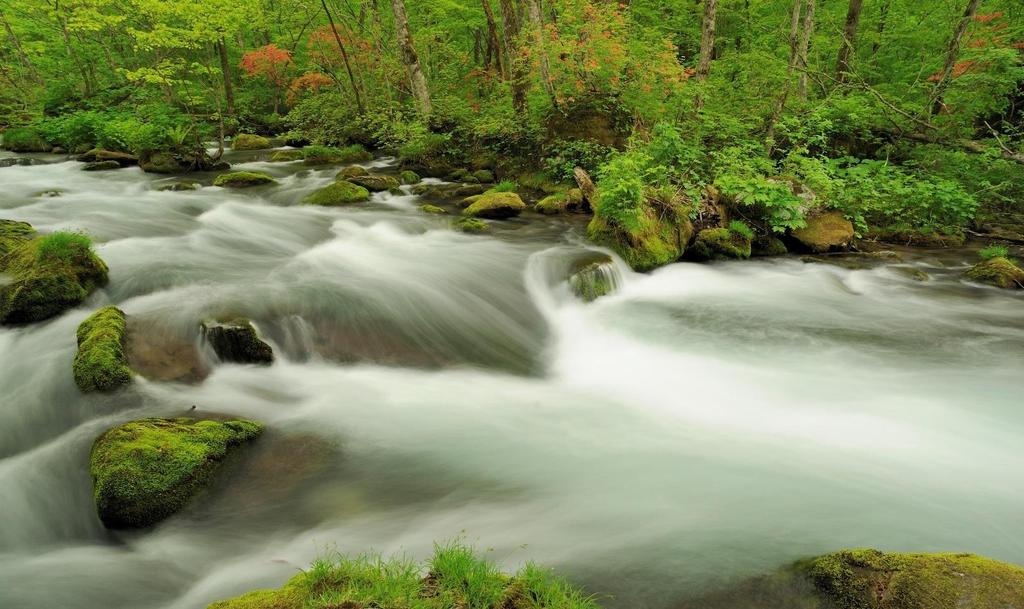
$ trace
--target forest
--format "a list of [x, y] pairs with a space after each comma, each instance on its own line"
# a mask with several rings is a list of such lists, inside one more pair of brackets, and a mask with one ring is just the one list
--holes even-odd
[[1024, 546], [1017, 535], [1024, 492], [1012, 479], [1021, 466], [1024, 260], [1024, 1], [1002, 0], [0, 0], [0, 484], [0, 606], [180, 609], [1024, 609]]

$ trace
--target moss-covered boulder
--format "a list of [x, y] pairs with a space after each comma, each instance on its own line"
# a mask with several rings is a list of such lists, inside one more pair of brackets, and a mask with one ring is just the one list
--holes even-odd
[[273, 349], [258, 337], [256, 330], [251, 321], [244, 319], [235, 319], [228, 322], [209, 320], [202, 323], [202, 334], [204, 339], [211, 347], [219, 359], [226, 362], [269, 365], [274, 361]]
[[714, 228], [700, 231], [688, 254], [697, 260], [713, 260], [746, 259], [751, 256], [752, 241], [749, 237], [726, 228]]
[[341, 180], [347, 180], [351, 178], [370, 175], [369, 171], [364, 167], [357, 165], [352, 165], [343, 169], [336, 174], [336, 179]]
[[868, 549], [843, 551], [819, 557], [801, 564], [797, 567], [810, 578], [816, 591], [837, 609], [1010, 609], [1024, 607], [1024, 568], [1011, 565], [969, 554], [920, 554], [886, 553]]
[[108, 306], [96, 312], [80, 324], [77, 331], [78, 350], [73, 363], [74, 380], [82, 392], [113, 391], [132, 382], [132, 372], [128, 365], [126, 353], [126, 316], [118, 307]]
[[111, 160], [109, 161], [99, 161], [87, 163], [82, 167], [83, 171], [103, 171], [120, 169], [122, 166], [116, 161]]
[[1005, 257], [995, 257], [981, 262], [966, 272], [966, 277], [973, 281], [1007, 289], [1024, 289], [1024, 270]]
[[469, 197], [484, 194], [485, 189], [482, 185], [467, 183], [468, 184], [463, 184], [456, 187], [451, 191], [452, 196], [459, 197]]
[[161, 192], [184, 192], [198, 190], [203, 187], [199, 182], [184, 180], [182, 181], [177, 181], [166, 184], [162, 184], [155, 189]]
[[391, 176], [372, 174], [370, 175], [355, 176], [347, 178], [347, 181], [367, 189], [372, 192], [380, 192], [398, 189], [400, 185], [399, 180]]
[[206, 487], [227, 457], [241, 445], [257, 437], [264, 429], [258, 422], [242, 420], [219, 421], [178, 418], [174, 419], [146, 419], [123, 424], [102, 434], [93, 445], [90, 461], [96, 507], [101, 520], [107, 528], [137, 528], [151, 526], [179, 511], [198, 493]]
[[91, 242], [86, 236], [73, 233], [55, 233], [50, 235], [19, 242], [8, 237], [7, 244], [14, 243], [14, 247], [0, 259], [0, 272], [9, 276], [10, 281], [0, 287], [0, 323], [7, 324], [30, 323], [47, 319], [79, 304], [98, 287], [107, 284], [108, 269], [93, 251]]
[[485, 222], [476, 218], [461, 218], [454, 223], [453, 227], [458, 231], [471, 234], [479, 234], [488, 232], [490, 229], [489, 225]]
[[413, 171], [409, 170], [405, 170], [400, 173], [399, 178], [400, 182], [404, 185], [411, 185], [419, 183], [422, 179], [420, 175]]
[[22, 245], [32, 239], [36, 234], [32, 226], [28, 223], [10, 220], [0, 219], [0, 271], [3, 271], [3, 257], [18, 246]]
[[218, 175], [213, 182], [214, 186], [229, 188], [244, 188], [272, 184], [276, 184], [276, 180], [268, 174], [257, 172], [234, 172]]
[[98, 148], [93, 148], [76, 157], [78, 161], [86, 163], [97, 163], [113, 161], [124, 167], [138, 165], [139, 163], [139, 158], [129, 153], [114, 151]]
[[516, 193], [510, 192], [489, 192], [484, 194], [463, 210], [463, 216], [492, 219], [505, 219], [517, 216], [526, 209], [526, 205]]
[[372, 160], [372, 155], [361, 146], [357, 145], [353, 145], [346, 148], [338, 148], [323, 146], [308, 146], [303, 148], [304, 162], [308, 165], [322, 165], [340, 163], [354, 163]]
[[608, 259], [590, 262], [581, 266], [573, 272], [569, 280], [569, 285], [574, 295], [585, 302], [591, 302], [601, 297], [613, 293], [619, 286], [619, 275], [612, 261]]
[[446, 214], [447, 212], [445, 209], [434, 205], [426, 204], [419, 207], [422, 212], [430, 214]]
[[855, 236], [854, 228], [850, 220], [846, 219], [840, 211], [828, 211], [807, 217], [807, 227], [793, 230], [791, 234], [794, 240], [800, 245], [803, 250], [813, 253], [823, 253], [831, 251], [839, 251], [849, 248]]
[[495, 177], [494, 173], [489, 170], [482, 169], [473, 172], [471, 176], [476, 179], [478, 183], [489, 184], [495, 182]]
[[301, 160], [304, 158], [304, 154], [302, 150], [298, 149], [291, 149], [287, 150], [283, 150], [275, 151], [271, 156], [269, 160], [272, 162], [291, 162]]
[[752, 243], [751, 255], [755, 257], [767, 257], [782, 256], [788, 254], [788, 249], [782, 240], [773, 236], [759, 236]]
[[339, 206], [366, 201], [370, 198], [369, 190], [347, 181], [338, 181], [307, 196], [304, 200], [305, 204], [325, 206]]
[[542, 199], [534, 206], [534, 210], [545, 215], [559, 215], [567, 212], [568, 202], [568, 196], [563, 193], [557, 193], [552, 195], [547, 196]]
[[175, 174], [187, 172], [189, 168], [175, 155], [169, 152], [151, 152], [143, 155], [140, 159], [140, 166], [143, 171], [148, 173], [163, 174]]
[[235, 150], [260, 150], [272, 148], [272, 142], [267, 138], [262, 136], [251, 134], [246, 134], [242, 133], [235, 136], [232, 141], [232, 148]]
[[620, 222], [609, 213], [602, 212], [599, 202], [594, 216], [586, 229], [589, 241], [615, 250], [633, 270], [645, 272], [679, 260], [685, 251], [694, 231], [687, 209], [682, 204], [672, 203], [655, 205], [647, 200], [628, 226]]

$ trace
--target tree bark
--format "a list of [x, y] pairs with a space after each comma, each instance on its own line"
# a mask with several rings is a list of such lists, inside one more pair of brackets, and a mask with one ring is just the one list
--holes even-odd
[[944, 106], [943, 99], [946, 92], [952, 81], [952, 75], [959, 57], [960, 49], [963, 37], [977, 12], [981, 0], [969, 0], [962, 17], [958, 22], [949, 42], [943, 72], [932, 93], [929, 111], [929, 118], [939, 113]]
[[333, 17], [328, 8], [325, 0], [321, 0], [322, 7], [327, 17], [337, 45], [342, 56], [343, 60], [355, 98], [359, 112], [361, 113], [365, 112], [365, 108], [363, 104], [360, 91], [353, 74], [346, 49], [336, 27]]
[[863, 0], [850, 0], [837, 60], [836, 75], [838, 83], [845, 83], [851, 68], [851, 60], [855, 50], [855, 42], [863, 5]]
[[791, 15], [791, 20], [789, 38], [790, 52], [787, 70], [787, 78], [782, 92], [777, 102], [772, 115], [767, 126], [765, 139], [766, 153], [770, 155], [774, 146], [775, 128], [783, 113], [792, 87], [792, 77], [799, 61], [800, 39], [800, 21], [804, 0], [794, 0]]
[[222, 74], [227, 113], [230, 117], [235, 115], [235, 104], [232, 80], [226, 46], [226, 41], [223, 35], [217, 45]]
[[[697, 80], [701, 83], [705, 82], [710, 71], [711, 61], [714, 50], [717, 6], [717, 0], [704, 0], [705, 2], [702, 26], [699, 61], [696, 73]], [[699, 110], [703, 105], [703, 97], [699, 91], [694, 100], [695, 108]]]
[[539, 3], [539, 0], [528, 0], [529, 17], [531, 22], [535, 41], [535, 51], [539, 56], [539, 65], [543, 86], [549, 97], [554, 108], [559, 106], [556, 93], [552, 79], [548, 55], [544, 37], [544, 28], [543, 19]]
[[815, 0], [806, 0], [800, 43], [798, 53], [798, 67], [800, 71], [798, 83], [798, 91], [801, 97], [806, 99], [807, 95], [807, 90], [808, 76], [807, 71], [809, 63], [808, 59], [809, 55], [810, 40], [814, 30]]
[[489, 0], [481, 0], [487, 23], [488, 31], [488, 47], [495, 57], [499, 72], [506, 81], [510, 78], [507, 63], [503, 58], [503, 48], [498, 35], [497, 26], [491, 5]]
[[504, 40], [505, 60], [509, 70], [512, 89], [513, 107], [518, 111], [525, 111], [527, 108], [525, 76], [521, 63], [514, 60], [513, 45], [517, 43], [522, 25], [517, 8], [512, 0], [499, 0], [504, 26]]
[[429, 90], [413, 42], [408, 23], [404, 0], [392, 0], [397, 39], [403, 63], [408, 73], [412, 93], [419, 111], [426, 116], [430, 115], [432, 111], [432, 105]]

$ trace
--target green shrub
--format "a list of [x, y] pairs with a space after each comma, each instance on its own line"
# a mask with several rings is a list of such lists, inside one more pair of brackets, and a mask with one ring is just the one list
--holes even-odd
[[744, 222], [738, 220], [734, 220], [729, 223], [728, 228], [730, 232], [734, 233], [748, 240], [752, 240], [755, 235], [753, 230]]
[[806, 223], [802, 210], [803, 201], [792, 192], [791, 186], [787, 183], [762, 177], [727, 173], [717, 177], [715, 185], [723, 195], [733, 200], [738, 204], [751, 209], [755, 213], [763, 216], [765, 221], [774, 232], [781, 233], [791, 229], [802, 228]]
[[510, 192], [516, 192], [518, 185], [516, 182], [508, 180], [502, 180], [492, 187], [489, 192], [505, 193]]
[[49, 152], [52, 148], [40, 130], [34, 127], [19, 127], [7, 129], [3, 134], [3, 147], [9, 150], [17, 152]]
[[639, 230], [644, 203], [644, 194], [652, 160], [650, 156], [643, 152], [634, 151], [613, 155], [611, 159], [600, 168], [599, 175], [598, 188], [600, 196], [597, 206], [601, 216], [627, 230]]
[[992, 245], [979, 251], [978, 255], [983, 260], [990, 260], [996, 258], [1008, 258], [1009, 254], [1009, 250], [1006, 246]]
[[544, 162], [545, 173], [553, 179], [560, 182], [574, 182], [574, 169], [579, 166], [593, 175], [615, 150], [601, 144], [583, 140], [558, 140], [548, 148]]

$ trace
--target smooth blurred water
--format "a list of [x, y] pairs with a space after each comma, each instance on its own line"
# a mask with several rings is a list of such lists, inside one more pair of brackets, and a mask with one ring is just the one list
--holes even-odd
[[[848, 270], [791, 259], [710, 265], [677, 264], [643, 276], [619, 267], [621, 291], [588, 305], [573, 300], [567, 280], [574, 263], [593, 255], [576, 224], [534, 215], [495, 224], [491, 236], [468, 236], [450, 230], [449, 219], [420, 213], [418, 196], [379, 194], [369, 203], [336, 210], [295, 205], [305, 194], [330, 182], [338, 168], [311, 171], [295, 163], [271, 165], [250, 152], [236, 168], [265, 170], [280, 178], [280, 186], [243, 191], [156, 192], [163, 180], [134, 169], [87, 174], [74, 162], [0, 169], [0, 217], [31, 222], [40, 230], [75, 229], [91, 233], [111, 270], [111, 283], [81, 307], [46, 323], [0, 331], [0, 608], [194, 608], [253, 588], [278, 586], [326, 549], [429, 555], [432, 542], [460, 536], [509, 568], [531, 559], [559, 569], [615, 607], [666, 609], [805, 556], [851, 546], [920, 551], [969, 551], [1024, 564], [1024, 410], [1024, 300], [1021, 295], [964, 284], [960, 258], [926, 254], [867, 270]], [[151, 531], [107, 533], [94, 515], [87, 461], [92, 439], [112, 425], [138, 417], [184, 415], [193, 404], [202, 412], [258, 418], [270, 431], [196, 503]], [[145, 380], [116, 395], [81, 396], [70, 377], [77, 324], [96, 307], [116, 302], [150, 340], [196, 344], [200, 319], [223, 314], [250, 317], [280, 356], [271, 368], [213, 364], [201, 384]], [[930, 281], [915, 281], [908, 269], [928, 272]], [[58, 187], [60, 197], [33, 196]], [[373, 165], [394, 172], [386, 159]]]

